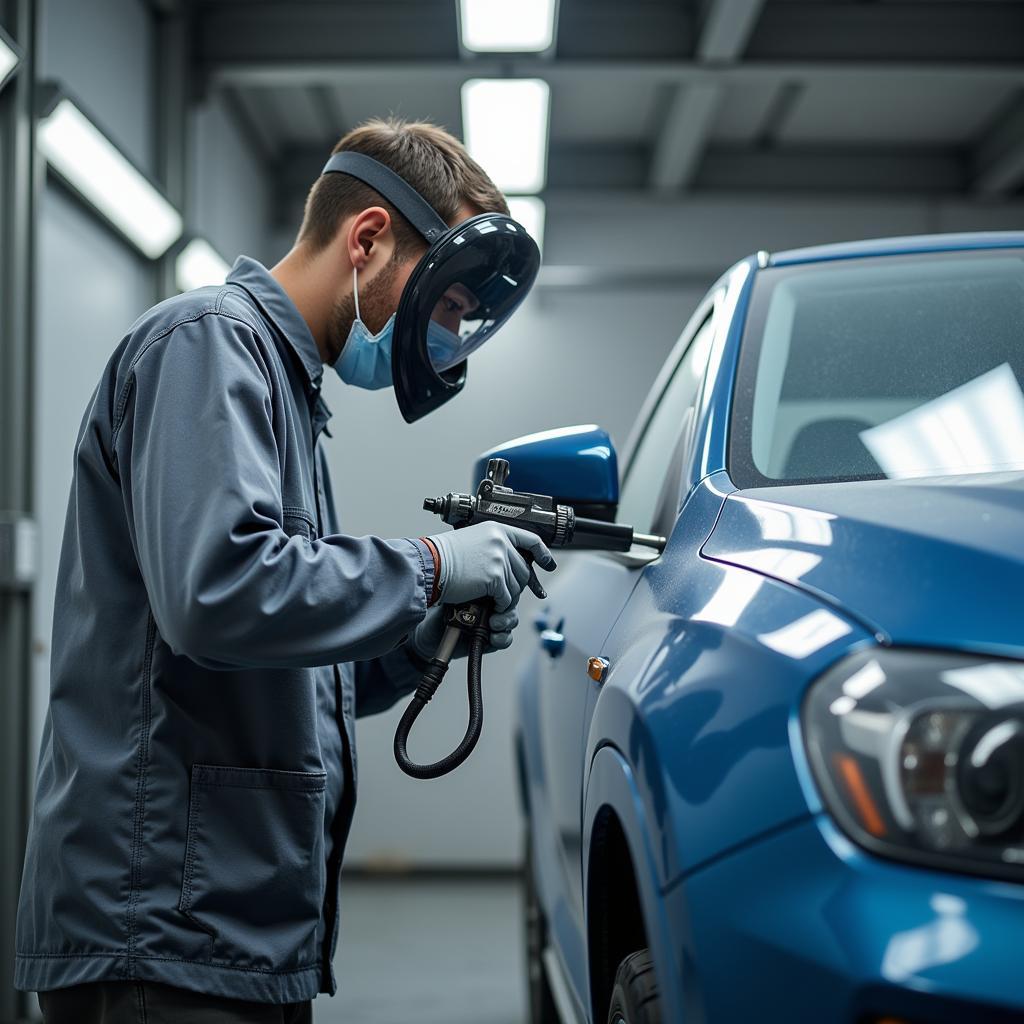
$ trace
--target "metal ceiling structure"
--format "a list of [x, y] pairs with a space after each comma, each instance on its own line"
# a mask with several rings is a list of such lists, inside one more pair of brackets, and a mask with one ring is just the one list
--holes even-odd
[[544, 77], [552, 87], [548, 189], [621, 189], [657, 193], [771, 191], [1011, 196], [1024, 187], [1024, 4], [1018, 0], [560, 0], [555, 44], [550, 56], [478, 55], [459, 50], [456, 0], [197, 0], [192, 4], [194, 69], [203, 89], [224, 91], [274, 175], [280, 217], [290, 216], [338, 136], [364, 119], [384, 112], [431, 119], [461, 133], [460, 85], [470, 77]]

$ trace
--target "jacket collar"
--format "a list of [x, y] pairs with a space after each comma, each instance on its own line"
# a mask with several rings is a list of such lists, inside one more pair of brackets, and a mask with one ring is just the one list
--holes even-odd
[[242, 255], [237, 258], [226, 280], [245, 289], [276, 328], [295, 353], [306, 373], [311, 390], [319, 390], [323, 374], [323, 365], [317, 345], [305, 321], [287, 293], [265, 267], [255, 259]]

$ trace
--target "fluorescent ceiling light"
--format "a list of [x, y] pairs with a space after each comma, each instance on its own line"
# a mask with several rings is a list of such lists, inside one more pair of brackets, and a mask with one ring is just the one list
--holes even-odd
[[550, 48], [554, 38], [555, 0], [460, 0], [459, 5], [462, 44], [465, 48], [474, 51], [539, 52]]
[[467, 148], [502, 191], [513, 193], [534, 193], [542, 190], [545, 184], [550, 100], [549, 87], [545, 81], [537, 79], [472, 79], [462, 85], [462, 104], [464, 135]]
[[176, 209], [82, 113], [68, 98], [59, 101], [50, 114], [41, 121], [38, 132], [39, 145], [47, 160], [60, 175], [149, 258], [156, 259], [182, 234], [182, 218]]
[[178, 289], [182, 292], [209, 285], [221, 285], [230, 269], [226, 262], [208, 242], [201, 238], [193, 238], [179, 253], [175, 262], [175, 278]]
[[9, 76], [18, 65], [20, 58], [17, 52], [10, 44], [8, 40], [2, 32], [0, 32], [0, 89], [5, 84]]
[[541, 198], [534, 196], [509, 196], [507, 200], [512, 218], [522, 224], [537, 243], [539, 249], [543, 250], [543, 241], [545, 222], [545, 203]]

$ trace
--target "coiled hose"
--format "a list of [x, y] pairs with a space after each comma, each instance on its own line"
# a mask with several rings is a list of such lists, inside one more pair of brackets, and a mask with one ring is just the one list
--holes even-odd
[[431, 764], [417, 764], [410, 759], [407, 750], [407, 743], [413, 724], [437, 691], [449, 667], [448, 657], [431, 659], [410, 702], [405, 711], [396, 730], [394, 742], [394, 754], [399, 767], [411, 777], [424, 780], [435, 779], [449, 773], [464, 762], [474, 749], [480, 737], [483, 722], [482, 681], [481, 667], [484, 651], [489, 639], [489, 631], [485, 621], [481, 621], [469, 631], [469, 649], [467, 679], [469, 718], [467, 729], [461, 742], [450, 754]]

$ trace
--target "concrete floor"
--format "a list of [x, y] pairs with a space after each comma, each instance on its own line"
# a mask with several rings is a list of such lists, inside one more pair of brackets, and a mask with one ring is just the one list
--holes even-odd
[[476, 1024], [523, 1024], [526, 1016], [520, 921], [520, 884], [514, 880], [384, 880], [343, 877], [341, 889], [341, 932], [335, 964], [339, 990], [335, 997], [319, 996], [314, 1003], [315, 1024]]

